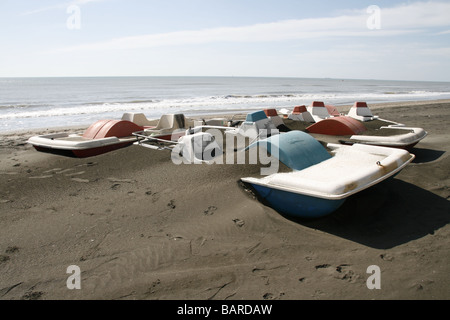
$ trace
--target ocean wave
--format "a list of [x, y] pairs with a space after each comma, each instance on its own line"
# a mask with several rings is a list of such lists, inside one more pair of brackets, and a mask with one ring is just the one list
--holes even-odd
[[159, 113], [184, 112], [216, 110], [247, 110], [266, 106], [277, 107], [281, 106], [285, 107], [301, 104], [309, 105], [312, 101], [324, 101], [325, 103], [339, 105], [352, 103], [358, 101], [375, 102], [392, 101], [392, 95], [397, 100], [436, 98], [444, 96], [450, 97], [450, 92], [439, 92], [419, 91], [397, 92], [393, 91], [380, 93], [358, 93], [354, 92], [344, 93], [312, 93], [292, 94], [288, 93], [278, 94], [262, 94], [246, 95], [232, 94], [219, 96], [196, 97], [181, 99], [169, 99], [163, 100], [149, 99], [133, 100], [122, 102], [107, 103], [103, 102], [88, 102], [72, 106], [59, 106], [55, 107], [40, 105], [3, 105], [0, 109], [9, 107], [9, 111], [0, 113], [0, 119], [39, 118], [84, 115], [96, 115], [126, 112]]
[[3, 104], [0, 104], [0, 110], [13, 109], [23, 109], [38, 108], [42, 108], [49, 107], [49, 105], [47, 104], [35, 104], [17, 103], [7, 102], [3, 102]]

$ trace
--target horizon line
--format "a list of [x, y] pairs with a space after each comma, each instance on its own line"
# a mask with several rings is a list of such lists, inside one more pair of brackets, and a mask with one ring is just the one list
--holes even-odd
[[339, 80], [343, 81], [347, 80], [368, 81], [391, 81], [414, 82], [436, 82], [449, 83], [450, 80], [423, 80], [389, 79], [361, 78], [352, 78], [330, 77], [310, 77], [288, 76], [252, 76], [216, 75], [214, 76], [208, 75], [143, 75], [87, 75], [83, 76], [0, 76], [0, 79], [23, 79], [56, 78], [242, 78], [283, 79], [303, 79], [326, 80]]

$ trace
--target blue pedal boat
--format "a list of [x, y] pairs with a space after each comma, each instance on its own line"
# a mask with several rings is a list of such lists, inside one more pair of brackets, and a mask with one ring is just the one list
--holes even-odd
[[252, 144], [248, 148], [263, 147], [273, 156], [290, 168], [292, 172], [275, 173], [264, 177], [248, 177], [240, 179], [245, 183], [250, 184], [261, 198], [265, 199], [272, 208], [284, 215], [302, 218], [319, 218], [327, 215], [338, 209], [348, 197], [379, 183], [397, 174], [414, 159], [414, 155], [405, 150], [400, 149], [359, 144], [348, 145], [334, 144], [328, 144], [326, 148], [318, 141], [311, 136], [301, 131], [291, 131], [260, 140]]

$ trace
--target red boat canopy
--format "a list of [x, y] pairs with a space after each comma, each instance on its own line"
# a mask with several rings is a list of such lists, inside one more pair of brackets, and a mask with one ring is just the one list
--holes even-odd
[[354, 107], [359, 108], [368, 108], [368, 106], [366, 102], [355, 102]]
[[320, 101], [314, 101], [311, 103], [311, 107], [325, 107], [325, 106], [324, 102]]
[[308, 127], [306, 130], [311, 133], [340, 136], [361, 134], [367, 130], [367, 129], [362, 123], [350, 117], [346, 116], [339, 116], [341, 117], [336, 117], [325, 119], [314, 124]]
[[331, 105], [327, 105], [325, 106], [328, 111], [330, 115], [335, 116], [340, 116], [340, 114], [336, 107]]
[[302, 105], [303, 106], [296, 106], [293, 111], [292, 114], [300, 114], [306, 112], [307, 112], [306, 106]]
[[265, 109], [264, 111], [267, 117], [273, 117], [278, 116], [278, 114], [276, 110], [274, 109]]
[[142, 131], [143, 127], [139, 126], [132, 122], [123, 120], [99, 120], [93, 124], [84, 132], [83, 137], [87, 139], [100, 139], [110, 137], [118, 137], [118, 138], [131, 136], [135, 132]]

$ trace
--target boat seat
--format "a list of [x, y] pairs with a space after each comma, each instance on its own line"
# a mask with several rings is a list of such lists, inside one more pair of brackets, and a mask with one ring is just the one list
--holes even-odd
[[278, 114], [282, 116], [283, 118], [287, 118], [291, 112], [291, 111], [285, 108], [281, 108], [283, 109], [278, 110]]
[[320, 142], [305, 132], [295, 130], [260, 140], [250, 145], [248, 148], [252, 148], [256, 146], [261, 146], [287, 166], [294, 170], [302, 170], [311, 166], [315, 165], [331, 158], [331, 156]]
[[99, 120], [90, 126], [84, 133], [82, 137], [89, 140], [101, 139], [109, 137], [115, 137], [119, 138], [132, 136], [133, 132], [138, 132], [143, 130], [142, 127], [132, 122], [125, 120]]
[[315, 121], [316, 122], [318, 122], [325, 119], [331, 118], [332, 116], [329, 112], [324, 103], [319, 101], [314, 101], [307, 109], [311, 114]]
[[184, 129], [185, 127], [185, 118], [183, 114], [165, 114], [167, 115], [162, 115], [158, 122], [157, 126], [153, 128], [145, 130], [146, 131], [150, 132], [167, 131], [173, 131], [177, 129]]
[[312, 116], [308, 110], [307, 112], [306, 106], [302, 105], [304, 106], [296, 106], [292, 112], [288, 117], [289, 119], [297, 121], [302, 121], [312, 123], [316, 122]]
[[243, 123], [251, 124], [255, 125], [258, 132], [263, 129], [268, 130], [276, 130], [276, 127], [274, 123], [267, 116], [264, 111], [260, 111], [252, 114], [247, 115], [246, 121]]
[[279, 133], [279, 131], [273, 123], [267, 116], [263, 110], [247, 114], [246, 120], [241, 123], [239, 127], [235, 130], [230, 130], [226, 131], [226, 134], [234, 136], [238, 135], [252, 139], [257, 139], [262, 133], [264, 136], [264, 132], [261, 130], [265, 130], [265, 134], [270, 135]]
[[374, 116], [368, 106], [366, 102], [355, 102], [355, 103], [349, 111], [347, 115], [353, 118], [364, 122], [373, 120], [378, 119], [378, 116]]
[[275, 109], [265, 109], [264, 112], [266, 115], [272, 122], [276, 127], [278, 127], [282, 125], [284, 125], [284, 123], [281, 117], [280, 117]]
[[142, 113], [124, 113], [122, 117], [122, 120], [126, 120], [134, 123], [140, 126], [145, 127], [154, 127], [154, 124]]

